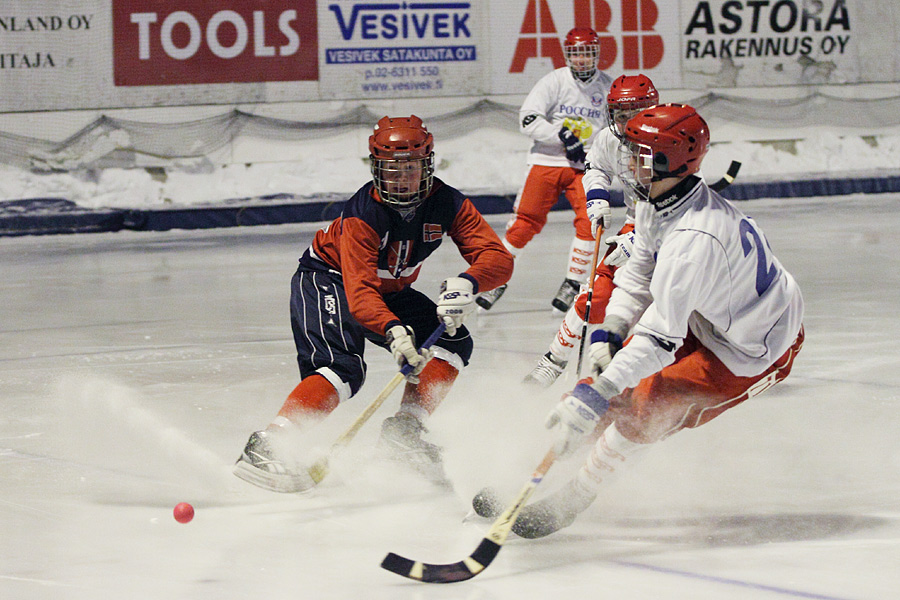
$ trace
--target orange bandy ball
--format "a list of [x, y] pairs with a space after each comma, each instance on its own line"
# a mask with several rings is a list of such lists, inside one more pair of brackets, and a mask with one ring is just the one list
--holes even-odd
[[194, 518], [194, 509], [191, 504], [182, 502], [175, 506], [173, 512], [175, 520], [181, 523], [188, 523]]

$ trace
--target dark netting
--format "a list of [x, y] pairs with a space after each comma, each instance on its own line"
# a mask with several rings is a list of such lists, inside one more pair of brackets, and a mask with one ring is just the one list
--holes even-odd
[[[361, 129], [368, 131], [382, 115], [363, 105], [321, 121], [299, 121], [252, 114], [238, 110], [207, 118], [175, 123], [142, 122], [102, 116], [62, 142], [57, 142], [0, 132], [0, 163], [40, 172], [66, 171], [156, 164], [166, 167], [167, 161], [207, 157], [226, 146], [239, 136], [286, 141], [303, 141]], [[717, 118], [763, 129], [782, 130], [786, 127], [830, 126], [865, 129], [890, 127], [900, 124], [900, 97], [858, 100], [815, 93], [802, 98], [759, 100], [709, 93], [688, 101], [707, 118]], [[452, 139], [485, 127], [518, 131], [518, 106], [504, 104], [485, 99], [459, 110], [439, 115], [421, 115], [437, 139]]]
[[900, 125], [900, 97], [893, 97], [873, 99], [852, 99], [816, 93], [800, 98], [790, 99], [752, 100], [745, 98], [710, 93], [686, 102], [695, 107], [706, 119], [719, 118], [744, 125], [767, 128], [821, 126], [866, 129]]
[[247, 119], [242, 134], [261, 138], [291, 141], [301, 141], [318, 138], [324, 135], [334, 135], [362, 128], [371, 128], [382, 115], [377, 115], [364, 106], [360, 106], [345, 113], [330, 118], [326, 121], [317, 122], [303, 121], [295, 121], [271, 117], [242, 113]]
[[[60, 143], [0, 132], [0, 162], [21, 168], [37, 171], [67, 171], [82, 168], [106, 168], [134, 166], [136, 154], [161, 161], [208, 156], [234, 140], [238, 135], [285, 141], [301, 141], [334, 135], [358, 129], [369, 129], [381, 117], [363, 105], [322, 122], [296, 121], [252, 114], [237, 110], [213, 117], [175, 123], [141, 122], [102, 116]], [[490, 125], [515, 131], [517, 108], [483, 99], [466, 108], [446, 114], [429, 117], [427, 121], [429, 128], [442, 139], [450, 139]]]

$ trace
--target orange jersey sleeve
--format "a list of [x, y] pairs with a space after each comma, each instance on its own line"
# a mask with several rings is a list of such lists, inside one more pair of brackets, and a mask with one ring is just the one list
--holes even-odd
[[460, 253], [470, 266], [464, 273], [477, 282], [477, 291], [485, 291], [493, 289], [507, 282], [511, 277], [513, 270], [513, 257], [505, 247], [493, 229], [476, 209], [469, 199], [465, 199], [452, 224], [449, 234], [459, 249]]

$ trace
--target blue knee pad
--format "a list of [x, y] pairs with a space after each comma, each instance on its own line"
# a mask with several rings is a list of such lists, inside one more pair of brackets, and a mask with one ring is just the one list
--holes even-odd
[[[442, 335], [435, 344], [435, 346], [443, 349], [455, 356], [461, 361], [461, 367], [468, 365], [474, 346], [473, 340], [471, 334], [465, 326], [460, 326], [454, 336], [450, 336], [446, 334]], [[452, 365], [459, 369], [460, 365]], [[448, 360], [451, 364], [455, 361]]]

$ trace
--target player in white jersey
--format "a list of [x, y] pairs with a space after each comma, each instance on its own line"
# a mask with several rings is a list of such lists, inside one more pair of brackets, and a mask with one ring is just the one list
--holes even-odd
[[[597, 134], [588, 153], [583, 183], [586, 195], [586, 211], [591, 222], [592, 236], [596, 241], [598, 227], [608, 228], [610, 219], [609, 201], [611, 185], [617, 173], [620, 137], [628, 120], [642, 110], [658, 104], [659, 94], [651, 80], [644, 75], [628, 76], [623, 74], [613, 82], [607, 95], [609, 126]], [[591, 285], [589, 320], [590, 324], [600, 324], [604, 319], [606, 306], [612, 293], [614, 272], [631, 256], [634, 234], [634, 194], [626, 187], [624, 198], [626, 209], [625, 223], [616, 235], [606, 238], [608, 248], [602, 261], [597, 265], [594, 279]], [[584, 287], [568, 310], [547, 352], [532, 371], [525, 377], [525, 382], [548, 387], [562, 374], [573, 352], [581, 343], [588, 303], [588, 290]]]
[[[545, 225], [548, 214], [563, 192], [575, 213], [576, 238], [572, 242], [565, 280], [552, 304], [560, 310], [567, 311], [581, 284], [587, 281], [589, 264], [593, 248], [590, 223], [585, 210], [585, 197], [582, 183], [586, 154], [597, 134], [606, 128], [607, 116], [605, 101], [612, 79], [598, 68], [600, 41], [595, 31], [585, 28], [575, 28], [568, 32], [563, 45], [567, 66], [552, 71], [538, 81], [527, 96], [519, 112], [520, 130], [534, 140], [528, 160], [529, 172], [514, 206], [514, 215], [508, 224], [503, 243], [515, 257]], [[484, 308], [489, 309], [506, 289], [505, 285], [478, 295], [477, 303]]]
[[[569, 454], [597, 432], [602, 432], [576, 476], [550, 497], [524, 509], [513, 530], [526, 537], [541, 537], [568, 525], [594, 500], [601, 486], [625, 470], [646, 447], [684, 428], [696, 428], [786, 378], [803, 343], [803, 300], [797, 283], [775, 257], [760, 227], [696, 176], [710, 140], [707, 124], [689, 105], [667, 104], [640, 112], [626, 124], [622, 153], [628, 164], [619, 173], [637, 193], [634, 254], [615, 275], [616, 286], [606, 310], [606, 320], [591, 336], [590, 361], [595, 376], [582, 381], [549, 412], [546, 425], [554, 430], [557, 456]], [[623, 340], [630, 330], [633, 335], [623, 347]]]

